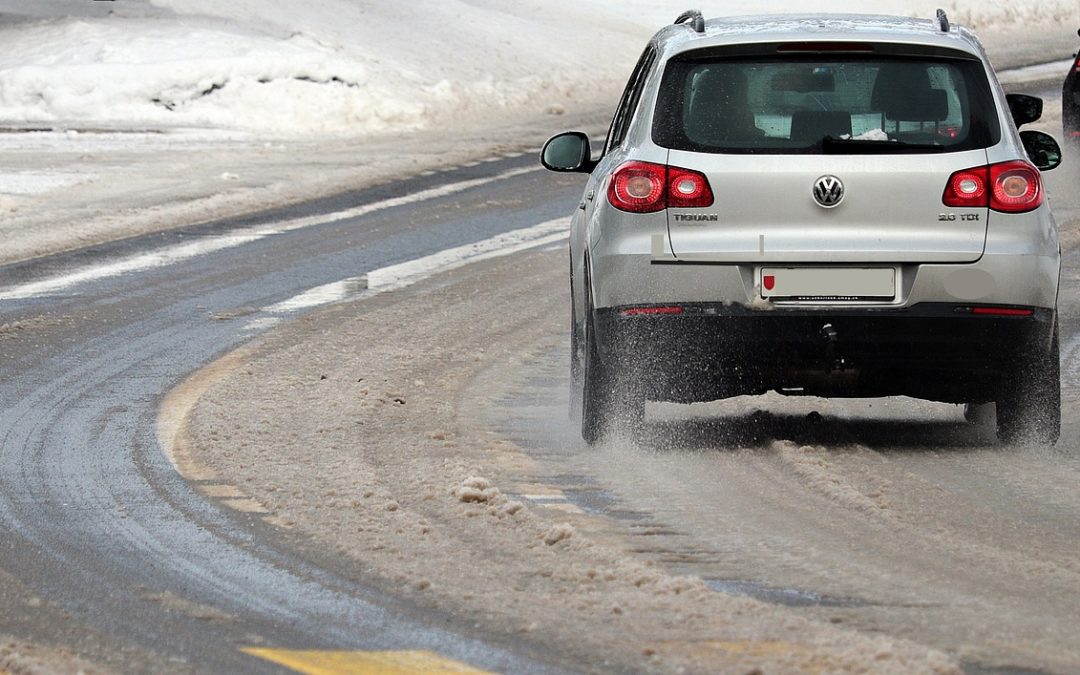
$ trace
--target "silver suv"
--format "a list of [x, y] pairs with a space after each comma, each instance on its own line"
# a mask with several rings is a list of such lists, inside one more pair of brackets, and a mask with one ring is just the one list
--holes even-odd
[[1042, 100], [1004, 93], [977, 38], [939, 12], [935, 21], [876, 16], [788, 16], [706, 20], [692, 10], [653, 37], [629, 79], [599, 159], [594, 159], [587, 134], [569, 131], [547, 141], [541, 160], [548, 170], [591, 174], [571, 228], [572, 380], [585, 440], [593, 444], [609, 431], [640, 425], [647, 400], [695, 402], [774, 390], [791, 396], [870, 397], [901, 395], [976, 406], [995, 402], [1000, 438], [1055, 443], [1060, 426], [1057, 300], [1060, 260], [1057, 227], [1045, 197], [1040, 171], [1058, 166], [1062, 152], [1052, 136], [1016, 128], [1040, 118]]

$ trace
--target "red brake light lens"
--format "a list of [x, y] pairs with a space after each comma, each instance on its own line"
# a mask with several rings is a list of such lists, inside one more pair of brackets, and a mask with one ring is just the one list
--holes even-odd
[[618, 209], [634, 213], [653, 213], [669, 208], [696, 208], [712, 206], [714, 199], [706, 175], [695, 171], [645, 162], [631, 161], [617, 168], [609, 181], [608, 194], [609, 202]]
[[989, 167], [978, 167], [954, 173], [948, 181], [942, 202], [947, 206], [960, 207], [988, 207], [988, 201]]
[[1024, 161], [1013, 161], [990, 166], [992, 190], [990, 206], [993, 210], [1014, 213], [1032, 211], [1043, 203], [1043, 194], [1040, 174], [1036, 168]]
[[636, 213], [650, 213], [660, 211], [667, 207], [664, 197], [666, 181], [666, 166], [644, 162], [629, 162], [620, 166], [614, 173], [609, 183], [608, 195], [610, 204], [621, 210]]
[[714, 199], [707, 178], [699, 172], [673, 167], [668, 167], [668, 206], [674, 208], [698, 208], [712, 206]]
[[1037, 169], [1026, 161], [1012, 161], [992, 165], [967, 169], [954, 173], [948, 180], [942, 200], [946, 206], [965, 208], [986, 208], [1005, 213], [1022, 213], [1037, 209], [1044, 200], [1041, 177]]
[[970, 310], [973, 315], [994, 316], [1026, 317], [1035, 315], [1033, 309], [1010, 308], [994, 307], [974, 307]]

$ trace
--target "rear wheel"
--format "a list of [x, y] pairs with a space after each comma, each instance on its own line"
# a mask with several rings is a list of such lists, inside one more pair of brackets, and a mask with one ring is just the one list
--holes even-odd
[[1034, 351], [1024, 354], [1011, 372], [997, 403], [997, 431], [999, 439], [1004, 442], [1031, 442], [1051, 446], [1059, 439], [1061, 415], [1059, 345], [1056, 325], [1049, 351]]
[[600, 360], [589, 318], [585, 332], [585, 349], [582, 378], [581, 432], [583, 438], [588, 445], [593, 445], [599, 442], [607, 430], [607, 424], [612, 416], [613, 398], [610, 383], [610, 377]]
[[569, 415], [570, 419], [577, 419], [582, 410], [585, 356], [584, 351], [584, 342], [577, 315], [573, 284], [571, 279], [571, 326], [570, 349], [570, 388]]
[[638, 433], [644, 417], [644, 398], [634, 382], [626, 363], [610, 349], [606, 359], [601, 358], [591, 306], [587, 304], [587, 312], [582, 339], [583, 344], [581, 420], [582, 437], [588, 445], [595, 445], [611, 434], [628, 436], [631, 441]]

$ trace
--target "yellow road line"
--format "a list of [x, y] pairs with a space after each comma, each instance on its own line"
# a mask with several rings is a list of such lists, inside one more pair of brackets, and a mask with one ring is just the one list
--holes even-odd
[[243, 652], [286, 667], [306, 675], [389, 675], [454, 674], [483, 675], [487, 672], [427, 651], [316, 651], [244, 648]]

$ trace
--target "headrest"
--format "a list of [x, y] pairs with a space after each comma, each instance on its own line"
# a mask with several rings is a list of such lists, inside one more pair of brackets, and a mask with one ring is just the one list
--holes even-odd
[[692, 90], [684, 124], [687, 136], [694, 141], [708, 145], [722, 145], [760, 135], [760, 131], [754, 125], [754, 119], [747, 100], [748, 81], [746, 75], [736, 68], [720, 68], [703, 71], [693, 79]]
[[945, 90], [932, 88], [926, 65], [919, 63], [901, 63], [886, 64], [879, 71], [875, 82], [871, 100], [871, 105], [874, 110], [882, 111], [889, 120], [899, 121], [938, 122], [946, 119], [948, 115], [948, 100]]
[[743, 106], [747, 104], [746, 95], [748, 86], [747, 75], [737, 68], [708, 69], [700, 73], [693, 79], [691, 106], [696, 107], [701, 105], [718, 107]]

